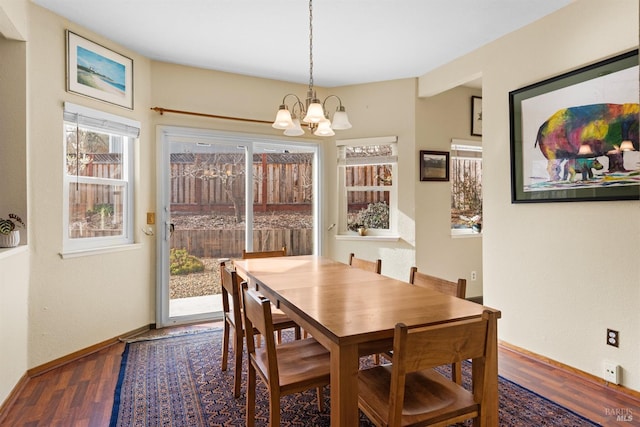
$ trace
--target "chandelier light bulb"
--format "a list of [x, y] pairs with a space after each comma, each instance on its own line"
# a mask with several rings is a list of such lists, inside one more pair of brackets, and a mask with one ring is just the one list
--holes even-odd
[[303, 121], [307, 123], [319, 123], [325, 119], [324, 111], [321, 105], [317, 99], [314, 99], [309, 105], [306, 116], [304, 117]]
[[337, 130], [341, 130], [350, 129], [352, 126], [349, 121], [348, 116], [343, 106], [339, 108], [333, 116], [332, 129]]
[[293, 127], [288, 128], [284, 131], [284, 135], [289, 136], [299, 136], [304, 134], [304, 130], [301, 128], [301, 124], [299, 119], [294, 117], [293, 122]]
[[292, 119], [291, 114], [285, 105], [281, 105], [279, 109], [272, 127], [276, 129], [287, 129], [294, 126]]
[[331, 127], [331, 123], [328, 119], [324, 119], [318, 123], [318, 128], [315, 130], [314, 135], [321, 136], [331, 136], [335, 135]]

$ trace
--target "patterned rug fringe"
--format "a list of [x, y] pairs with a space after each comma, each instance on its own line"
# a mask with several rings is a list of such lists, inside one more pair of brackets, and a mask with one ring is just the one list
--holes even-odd
[[192, 330], [185, 330], [173, 332], [168, 333], [161, 330], [157, 330], [153, 329], [134, 336], [120, 338], [119, 341], [126, 343], [131, 343], [177, 337], [180, 336], [197, 334], [205, 332], [209, 332], [218, 330], [222, 331], [222, 328], [218, 327], [211, 328]]

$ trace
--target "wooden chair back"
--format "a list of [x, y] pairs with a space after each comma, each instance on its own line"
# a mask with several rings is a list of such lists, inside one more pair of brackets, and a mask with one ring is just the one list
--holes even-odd
[[287, 255], [286, 251], [286, 247], [282, 247], [280, 250], [266, 251], [262, 251], [248, 252], [243, 249], [242, 254], [242, 259], [264, 258], [271, 257], [279, 257]]
[[241, 281], [233, 268], [227, 266], [222, 261], [220, 265], [221, 283], [221, 294], [222, 300], [224, 321], [221, 370], [226, 372], [228, 365], [230, 343], [234, 350], [234, 357], [233, 361], [234, 371], [234, 397], [240, 397], [242, 364], [242, 354], [244, 335], [243, 318], [241, 306], [241, 296], [240, 291], [241, 285]]
[[[491, 310], [484, 310], [482, 317], [440, 325], [408, 329], [404, 324], [396, 324], [393, 349], [394, 357], [390, 374], [384, 374], [385, 367], [376, 367], [361, 372], [359, 401], [361, 409], [377, 425], [399, 426], [404, 425], [450, 425], [479, 415], [485, 402], [485, 387], [490, 386], [490, 379], [482, 377], [480, 382], [473, 384], [473, 392], [468, 391], [461, 386], [447, 379], [430, 368], [472, 358], [473, 370], [481, 373], [485, 372], [485, 365], [488, 353], [491, 349], [491, 336], [495, 336], [498, 313]], [[381, 386], [388, 387], [388, 394], [380, 395]], [[411, 410], [404, 413], [403, 421], [403, 407], [406, 403], [411, 406]]]
[[435, 290], [442, 293], [464, 299], [466, 296], [466, 279], [460, 278], [455, 282], [418, 272], [417, 267], [411, 267], [409, 283]]
[[221, 271], [221, 288], [223, 312], [226, 318], [227, 315], [235, 328], [236, 324], [239, 329], [242, 329], [242, 321], [240, 283], [236, 271], [229, 267], [222, 264], [220, 269]]
[[[272, 317], [270, 301], [253, 289], [244, 288], [243, 293], [244, 315], [247, 331], [246, 335], [247, 349], [250, 358], [259, 360], [259, 364], [266, 369], [264, 378], [268, 385], [271, 383], [270, 378], [274, 378], [273, 384], [276, 388], [279, 376], [277, 364], [273, 322]], [[263, 347], [267, 357], [267, 362], [266, 366], [264, 365], [265, 359], [256, 357], [256, 347], [254, 339], [255, 332], [261, 334], [264, 338], [264, 343]]]
[[355, 253], [351, 253], [349, 257], [349, 264], [350, 266], [373, 272], [381, 275], [381, 266], [382, 260], [378, 259], [375, 261], [371, 261], [360, 258], [355, 257]]
[[[317, 391], [318, 407], [321, 412], [324, 406], [322, 395], [322, 387], [330, 383], [330, 352], [313, 338], [298, 339], [275, 346], [273, 320], [270, 301], [253, 289], [243, 287], [243, 313], [247, 332], [246, 337], [249, 366], [247, 374], [247, 392], [246, 423], [247, 427], [255, 427], [256, 378], [258, 375], [267, 385], [269, 396], [269, 426], [280, 426], [280, 399], [283, 395], [301, 392], [315, 387]], [[253, 336], [259, 332], [264, 338], [264, 346], [257, 348]]]

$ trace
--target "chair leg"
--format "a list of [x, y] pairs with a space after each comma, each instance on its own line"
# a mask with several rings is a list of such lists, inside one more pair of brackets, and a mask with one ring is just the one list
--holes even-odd
[[229, 343], [229, 325], [228, 325], [225, 320], [223, 331], [222, 357], [221, 370], [226, 372], [227, 368], [228, 361]]
[[325, 411], [324, 410], [325, 404], [324, 406], [323, 389], [322, 387], [317, 387], [317, 392], [318, 410], [321, 412]]
[[237, 398], [240, 396], [241, 382], [242, 369], [243, 349], [243, 337], [236, 330], [234, 334], [235, 341], [234, 362], [234, 397]]
[[255, 416], [256, 394], [256, 373], [255, 369], [249, 361], [248, 377], [247, 381], [246, 404], [246, 423], [247, 427], [255, 427]]
[[300, 340], [301, 338], [301, 328], [298, 326], [297, 326], [294, 328], [295, 340]]
[[282, 343], [282, 332], [281, 330], [277, 330], [276, 332], [277, 338], [277, 343], [280, 344]]
[[461, 363], [454, 363], [451, 365], [452, 381], [460, 385], [462, 384], [462, 370]]
[[380, 354], [376, 353], [375, 355], [374, 353], [374, 364], [376, 365], [380, 365]]
[[280, 394], [275, 392], [273, 389], [270, 389], [269, 395], [270, 417], [269, 427], [280, 427]]

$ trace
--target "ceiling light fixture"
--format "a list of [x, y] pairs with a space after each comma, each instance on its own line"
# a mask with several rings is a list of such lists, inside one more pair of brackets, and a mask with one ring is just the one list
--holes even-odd
[[[302, 121], [315, 136], [331, 136], [335, 135], [334, 130], [350, 129], [352, 126], [348, 118], [347, 114], [340, 98], [335, 95], [330, 95], [326, 97], [322, 103], [317, 98], [313, 85], [313, 21], [312, 0], [309, 0], [309, 50], [310, 70], [309, 86], [305, 103], [302, 102], [298, 96], [292, 93], [285, 95], [277, 113], [276, 118], [272, 125], [273, 128], [284, 130], [284, 134], [288, 136], [297, 136], [305, 134], [299, 117], [302, 117]], [[326, 102], [332, 98], [336, 98], [339, 104], [333, 116], [333, 122], [329, 119], [329, 115], [325, 109]], [[286, 101], [288, 97], [294, 97], [295, 100], [290, 111]]]

